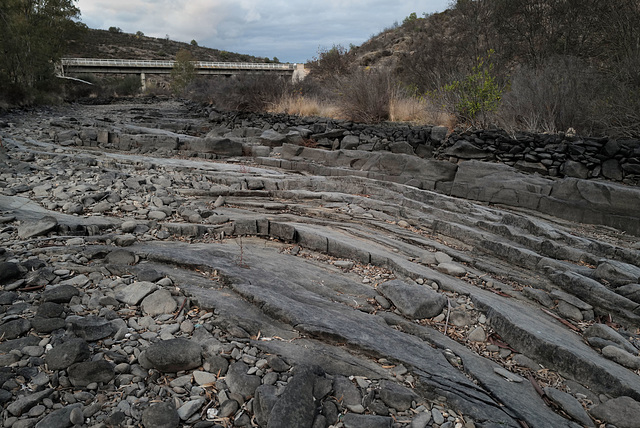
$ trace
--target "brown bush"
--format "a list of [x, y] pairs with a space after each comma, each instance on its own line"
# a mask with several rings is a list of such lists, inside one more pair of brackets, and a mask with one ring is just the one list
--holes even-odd
[[183, 95], [195, 101], [208, 102], [215, 105], [219, 108], [235, 111], [249, 111], [253, 112], [268, 111], [282, 99], [288, 91], [291, 84], [289, 78], [267, 74], [259, 74], [255, 75], [241, 75], [228, 78], [203, 78], [197, 79], [186, 87]]
[[388, 70], [374, 70], [361, 70], [340, 79], [337, 88], [339, 108], [344, 118], [359, 122], [375, 123], [390, 119], [390, 105], [395, 89], [395, 85]]

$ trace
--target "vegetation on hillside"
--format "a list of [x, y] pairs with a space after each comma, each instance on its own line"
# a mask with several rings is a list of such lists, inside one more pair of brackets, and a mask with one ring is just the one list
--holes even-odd
[[[602, 134], [624, 136], [640, 136], [640, 3], [636, 0], [518, 0], [456, 0], [446, 12], [420, 17], [414, 13], [375, 36], [361, 46], [348, 49], [338, 46], [323, 50], [308, 65], [311, 71], [308, 81], [294, 93], [298, 101], [292, 102], [290, 93], [283, 95], [281, 108], [292, 113], [305, 104], [333, 105], [341, 117], [359, 120], [403, 119], [425, 121], [437, 120], [451, 127], [457, 125], [482, 127], [497, 126], [511, 130], [525, 130], [539, 132], [558, 132], [573, 128], [583, 134]], [[353, 91], [356, 86], [363, 92], [356, 96]], [[381, 81], [381, 73], [390, 77]], [[400, 106], [405, 113], [395, 111]]]
[[50, 101], [49, 94], [54, 93], [58, 82], [54, 78], [54, 64], [63, 55], [66, 39], [81, 34], [84, 27], [75, 21], [79, 13], [72, 0], [36, 0], [32, 1], [4, 0], [0, 4], [0, 50], [2, 57], [0, 64], [0, 105], [19, 105]]

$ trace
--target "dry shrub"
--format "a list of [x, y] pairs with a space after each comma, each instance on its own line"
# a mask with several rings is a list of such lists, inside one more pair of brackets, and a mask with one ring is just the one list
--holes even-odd
[[380, 70], [372, 69], [370, 70], [361, 70], [344, 77], [339, 80], [337, 88], [339, 99], [339, 106], [341, 113], [346, 119], [358, 122], [372, 123], [376, 123], [390, 119], [390, 105], [395, 89], [395, 85], [388, 70]]
[[568, 57], [559, 57], [548, 61], [537, 70], [524, 66], [515, 71], [511, 79], [510, 90], [504, 94], [501, 107], [498, 113], [502, 126], [508, 129], [522, 129], [533, 132], [557, 132], [573, 128], [584, 134], [593, 133], [595, 109], [598, 98], [602, 97], [603, 77], [594, 69], [576, 58]]
[[257, 74], [255, 75], [240, 75], [229, 78], [203, 79], [197, 79], [189, 84], [183, 93], [188, 98], [196, 101], [212, 103], [220, 108], [233, 111], [240, 111], [261, 112], [270, 110], [279, 103], [286, 94], [290, 86], [289, 78], [268, 74]]

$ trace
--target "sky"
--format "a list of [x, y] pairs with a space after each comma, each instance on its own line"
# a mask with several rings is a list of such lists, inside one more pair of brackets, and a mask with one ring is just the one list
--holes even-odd
[[305, 62], [316, 57], [319, 49], [329, 49], [334, 45], [341, 45], [347, 48], [352, 44], [357, 46], [396, 22], [400, 23], [413, 11], [420, 17], [425, 13], [441, 12], [450, 6], [451, 0], [219, 0], [78, 0], [77, 5], [81, 12], [81, 21], [91, 28], [107, 30], [111, 27], [118, 27], [127, 33], [143, 32], [147, 36], [164, 38], [168, 35], [171, 40], [187, 42], [194, 40], [201, 46], [262, 57], [277, 57], [280, 61], [296, 63]]

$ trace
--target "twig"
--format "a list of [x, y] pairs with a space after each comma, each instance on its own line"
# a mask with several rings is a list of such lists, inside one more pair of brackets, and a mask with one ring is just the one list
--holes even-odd
[[45, 288], [46, 286], [46, 284], [42, 285], [34, 286], [23, 288], [18, 289], [17, 291], [33, 291]]
[[447, 314], [446, 319], [444, 332], [445, 336], [447, 335], [448, 325], [450, 312], [451, 306], [449, 297], [447, 297]]
[[577, 332], [581, 332], [581, 330], [568, 321], [549, 311], [544, 308], [540, 308], [541, 310], [552, 317], [568, 327]]
[[178, 311], [174, 316], [173, 318], [174, 320], [177, 319], [177, 318], [184, 308], [187, 300], [187, 298], [184, 298], [183, 302]]

